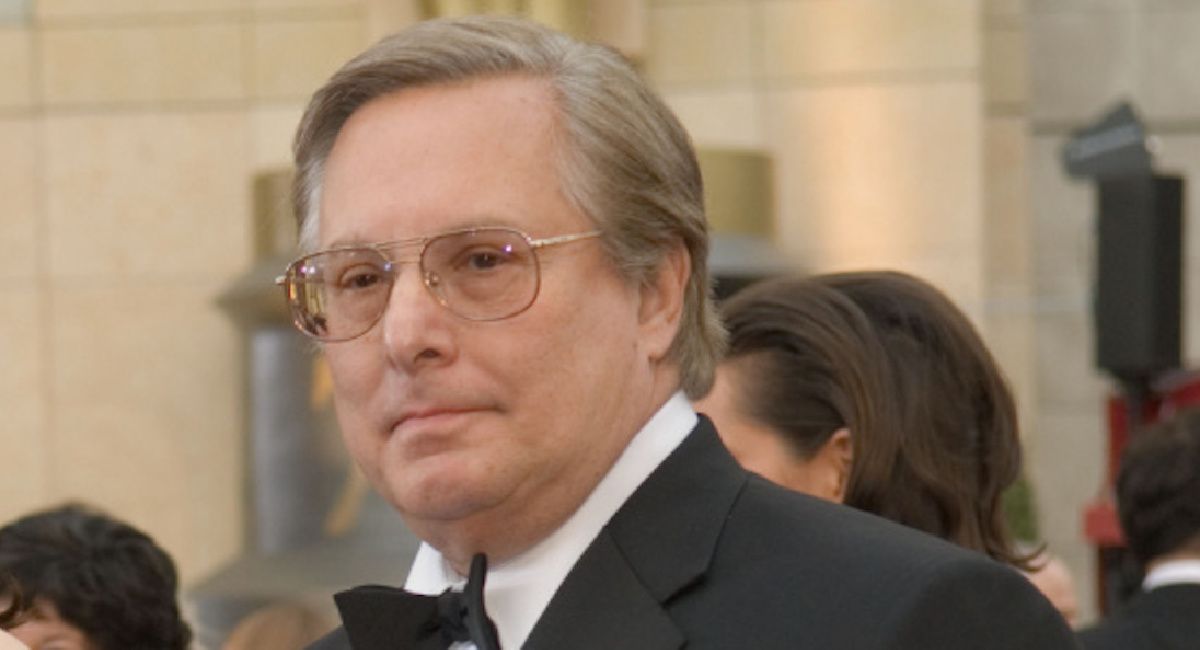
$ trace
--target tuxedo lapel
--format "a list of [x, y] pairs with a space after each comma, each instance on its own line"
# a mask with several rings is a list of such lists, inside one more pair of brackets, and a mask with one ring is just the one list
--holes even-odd
[[664, 609], [675, 595], [701, 580], [707, 570], [728, 513], [748, 478], [721, 444], [711, 423], [703, 417], [689, 436], [633, 494], [580, 558], [535, 626], [524, 648], [528, 650], [608, 650], [612, 648], [637, 648], [641, 650], [675, 650], [687, 641]]
[[607, 531], [602, 531], [572, 571], [571, 575], [556, 594], [524, 645], [524, 650], [610, 650], [616, 648], [637, 648], [641, 650], [675, 650], [683, 646], [684, 638], [656, 600], [637, 579]]

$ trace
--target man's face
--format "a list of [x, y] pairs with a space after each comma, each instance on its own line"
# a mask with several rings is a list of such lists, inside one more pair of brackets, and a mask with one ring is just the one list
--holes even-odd
[[[437, 544], [440, 526], [462, 522], [480, 539], [496, 535], [494, 524], [507, 518], [516, 527], [539, 517], [561, 517], [556, 509], [578, 505], [641, 424], [641, 403], [652, 391], [643, 328], [639, 326], [640, 290], [621, 279], [596, 238], [540, 249], [541, 287], [533, 306], [512, 318], [489, 322], [465, 321], [439, 305], [421, 283], [414, 264], [404, 265], [396, 280], [387, 310], [374, 328], [355, 340], [323, 345], [334, 381], [339, 422], [349, 450], [372, 483], [426, 539]], [[510, 77], [403, 90], [377, 99], [360, 108], [343, 127], [327, 162], [321, 198], [320, 247], [421, 237], [470, 226], [495, 225], [518, 229], [536, 239], [592, 230], [595, 226], [565, 199], [555, 165], [563, 138], [547, 84], [535, 79]]]
[[11, 634], [26, 645], [31, 650], [97, 650], [80, 629], [61, 618], [55, 606], [51, 603], [44, 601], [38, 601], [31, 614], [22, 623], [11, 630]]

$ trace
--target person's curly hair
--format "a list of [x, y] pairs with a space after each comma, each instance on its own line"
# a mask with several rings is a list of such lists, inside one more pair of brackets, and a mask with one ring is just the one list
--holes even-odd
[[0, 574], [10, 575], [19, 586], [22, 603], [31, 608], [34, 617], [45, 603], [52, 605], [62, 620], [76, 627], [100, 650], [187, 650], [192, 632], [182, 617], [177, 601], [178, 577], [172, 558], [142, 531], [98, 511], [76, 504], [70, 504], [24, 516], [0, 529]]
[[9, 601], [5, 607], [0, 613], [0, 630], [10, 630], [23, 620], [23, 615], [28, 609], [27, 603], [17, 583], [10, 575], [2, 574], [0, 578], [0, 593], [8, 597]]

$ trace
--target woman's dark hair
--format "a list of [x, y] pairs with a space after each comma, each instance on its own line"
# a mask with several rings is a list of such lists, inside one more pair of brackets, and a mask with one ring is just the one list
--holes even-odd
[[811, 456], [842, 426], [852, 431], [853, 456], [844, 503], [930, 533], [1021, 568], [1030, 569], [1031, 557], [1015, 552], [1004, 517], [1001, 495], [1020, 473], [1021, 454], [1014, 400], [1002, 374], [969, 319], [942, 293], [922, 280], [898, 272], [859, 272], [767, 281], [737, 294], [724, 306], [730, 337], [728, 362], [738, 367], [739, 393], [735, 398], [747, 415], [783, 434], [801, 457]]
[[888, 423], [875, 421], [879, 410], [873, 400], [884, 390], [880, 373], [872, 372], [871, 360], [884, 356], [864, 315], [847, 297], [812, 280], [778, 280], [756, 284], [736, 294], [722, 307], [730, 337], [725, 366], [736, 366], [735, 404], [744, 414], [784, 435], [789, 447], [799, 458], [810, 458], [826, 443], [835, 431], [846, 426], [854, 431], [873, 429]]
[[[173, 561], [149, 536], [131, 526], [85, 506], [70, 504], [28, 515], [0, 528], [0, 573], [13, 576], [23, 601], [35, 617], [43, 602], [52, 605], [61, 619], [77, 628], [100, 650], [186, 650], [192, 635], [177, 606], [178, 579]], [[14, 595], [6, 588], [5, 595]]]

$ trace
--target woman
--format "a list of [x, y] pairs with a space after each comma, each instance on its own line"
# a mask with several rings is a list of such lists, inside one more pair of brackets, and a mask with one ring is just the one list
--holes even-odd
[[102, 512], [77, 504], [67, 504], [29, 514], [0, 527], [0, 574], [12, 576], [15, 581], [0, 589], [0, 602], [19, 600], [22, 608], [18, 620], [8, 628], [15, 637], [33, 650], [188, 650], [192, 634], [177, 604], [178, 578], [172, 557], [144, 532]]
[[1003, 516], [1000, 497], [1020, 472], [1020, 446], [1013, 398], [995, 362], [966, 316], [943, 294], [922, 280], [898, 272], [860, 272], [768, 281], [737, 294], [723, 307], [730, 336], [729, 354], [719, 368], [715, 389], [696, 406], [712, 418], [727, 445], [744, 465], [781, 484], [889, 518], [1027, 570], [1030, 557], [1014, 550]]

